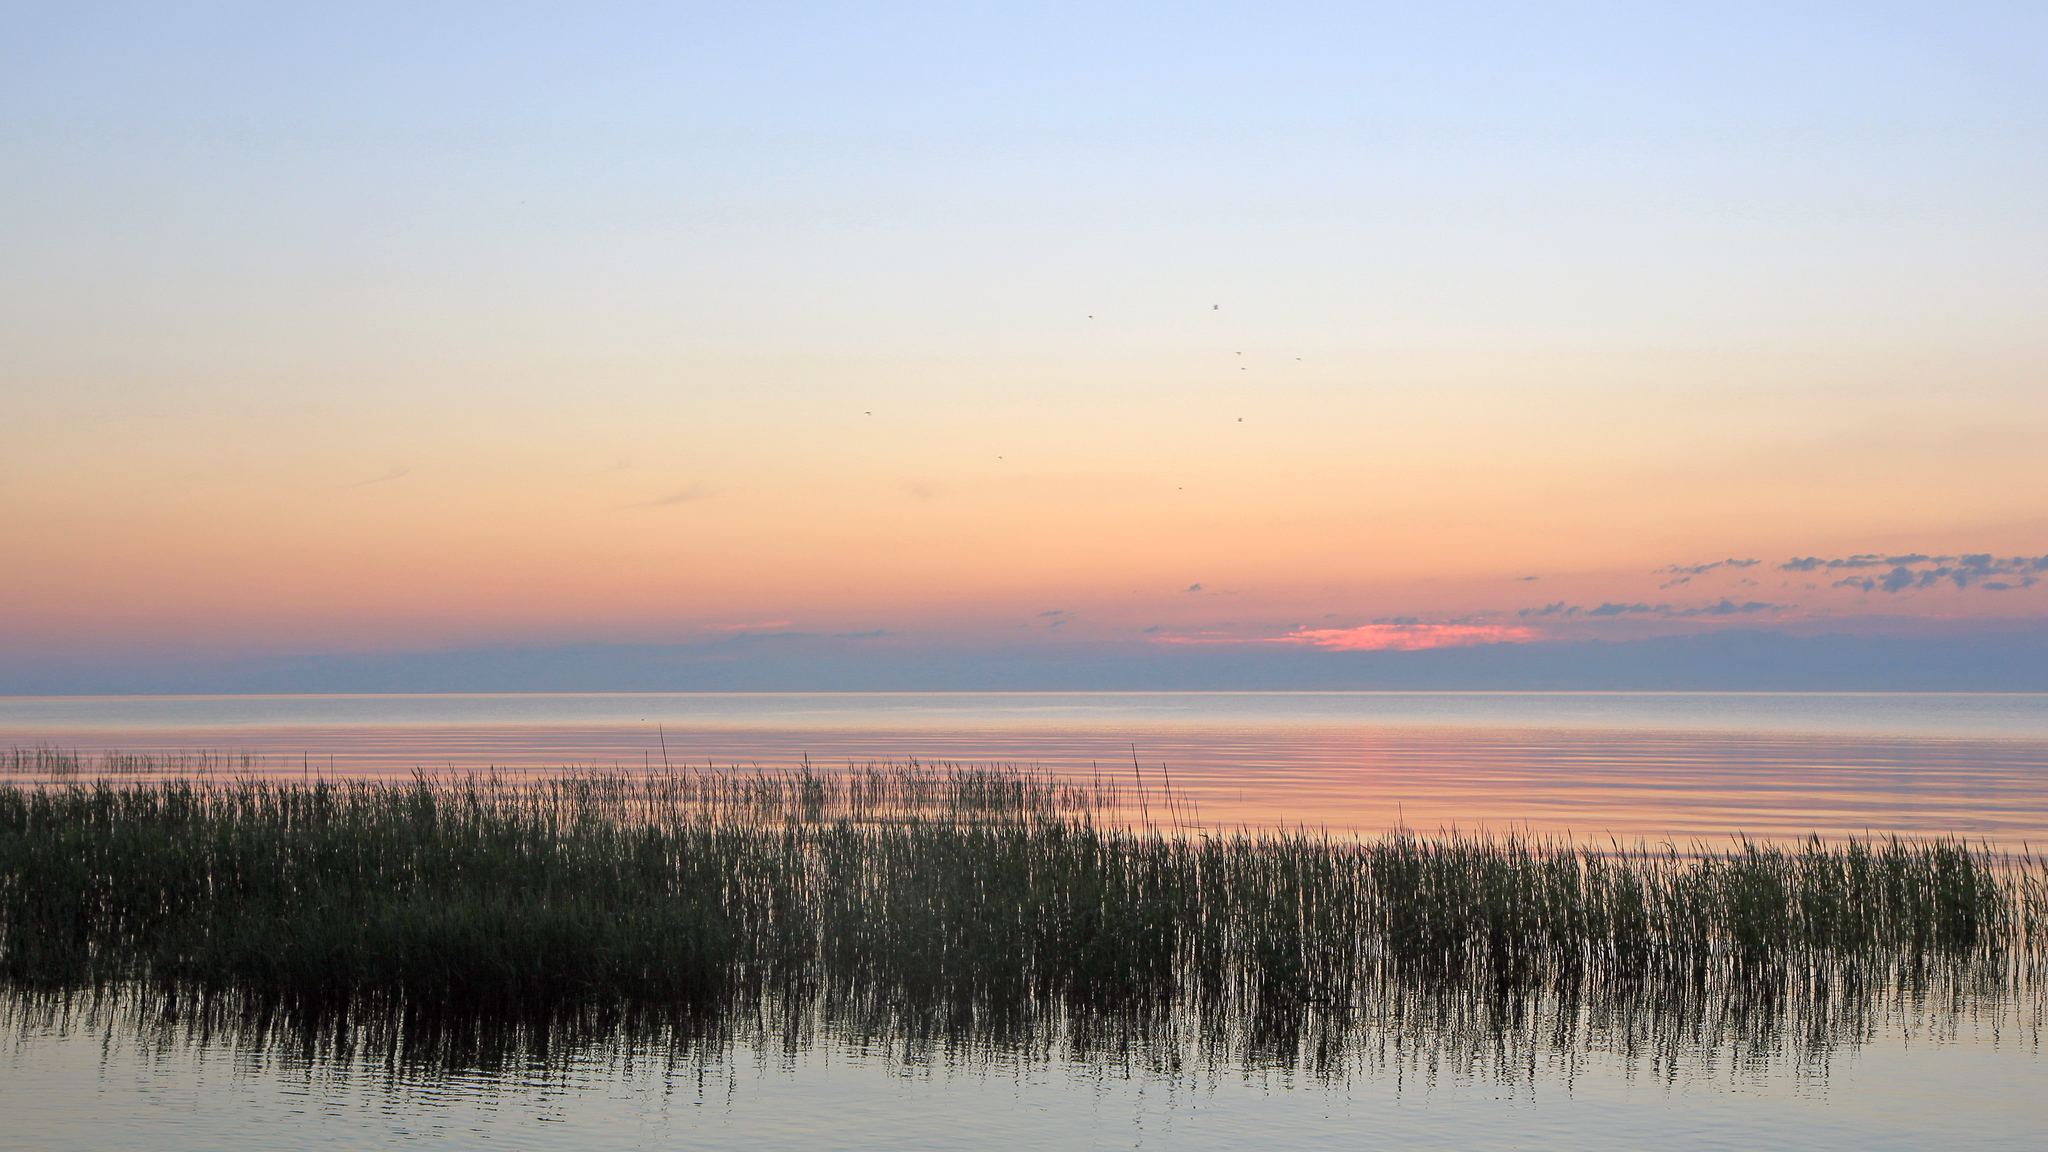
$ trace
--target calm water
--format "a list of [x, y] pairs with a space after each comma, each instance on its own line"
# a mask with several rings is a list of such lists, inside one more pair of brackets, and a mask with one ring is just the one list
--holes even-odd
[[1125, 1148], [1542, 1149], [2035, 1149], [2045, 1123], [2040, 1001], [1998, 1004], [1935, 995], [1931, 1004], [1894, 1001], [1874, 1012], [1804, 1013], [1772, 1030], [1732, 1021], [1724, 1003], [1716, 1020], [1619, 1021], [1550, 1004], [1480, 1023], [1472, 1011], [1390, 1014], [1353, 1026], [1348, 1046], [1317, 1036], [1289, 1051], [1336, 1058], [1335, 1069], [1240, 1053], [1216, 1057], [1190, 1043], [1079, 1050], [1069, 1041], [920, 1043], [877, 1029], [766, 1027], [728, 1039], [603, 1039], [483, 1056], [473, 1049], [253, 1034], [230, 1027], [163, 1024], [120, 1011], [13, 1011], [0, 1018], [0, 1143], [9, 1147], [130, 1149], [359, 1148], [427, 1140], [446, 1147], [840, 1149]]
[[682, 764], [783, 766], [901, 758], [1034, 764], [1069, 773], [1130, 772], [1134, 754], [1148, 783], [1169, 782], [1193, 796], [1210, 826], [1307, 824], [1374, 834], [1392, 827], [1521, 828], [1599, 838], [1842, 837], [1871, 831], [1962, 835], [2003, 845], [2048, 843], [2048, 696], [2030, 694], [1326, 693], [662, 694], [0, 699], [0, 744], [48, 743], [88, 751], [209, 749], [253, 754], [268, 771], [365, 775], [456, 769]]
[[[1486, 1003], [1473, 992], [1400, 992], [1369, 1017], [1294, 1021], [1277, 1046], [1148, 1035], [1116, 1041], [992, 1034], [973, 1021], [942, 1036], [816, 1014], [737, 1022], [717, 1036], [575, 1035], [486, 1050], [407, 1036], [355, 1038], [156, 1015], [120, 1006], [7, 1004], [0, 1018], [0, 1146], [30, 1148], [355, 1148], [424, 1141], [455, 1148], [1565, 1148], [2038, 1148], [2047, 1125], [2041, 978], [1992, 995], [1892, 978], [1752, 1000], [1709, 997], [1671, 1012], [1553, 1001]], [[1244, 694], [623, 695], [0, 699], [0, 744], [111, 750], [248, 752], [264, 772], [378, 775], [432, 769], [823, 763], [908, 758], [1037, 764], [1067, 772], [1133, 773], [1186, 790], [1210, 825], [1297, 823], [1374, 832], [1393, 826], [1522, 827], [1581, 835], [1661, 838], [1957, 832], [2009, 846], [2048, 843], [2048, 695]]]

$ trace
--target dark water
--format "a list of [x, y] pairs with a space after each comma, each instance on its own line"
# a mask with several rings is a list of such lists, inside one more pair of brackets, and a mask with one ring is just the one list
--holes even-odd
[[[693, 1021], [554, 1020], [515, 1026], [363, 1016], [316, 1021], [238, 1006], [166, 1008], [129, 997], [64, 1003], [16, 993], [0, 1007], [0, 1146], [31, 1148], [355, 1148], [424, 1141], [457, 1148], [1613, 1148], [2039, 1148], [2047, 1123], [2043, 980], [2033, 961], [2007, 957], [1961, 964], [1886, 964], [1643, 987], [1507, 989], [1393, 981], [1354, 1006], [1303, 1006], [1251, 1020], [1105, 1019], [1084, 1012], [1011, 1020], [976, 1006], [766, 1001]], [[2008, 846], [2048, 841], [2048, 697], [1543, 694], [1121, 694], [1109, 695], [358, 697], [0, 700], [0, 744], [50, 743], [87, 752], [235, 750], [264, 772], [381, 775], [414, 769], [694, 763], [784, 765], [903, 758], [1033, 763], [1076, 773], [1141, 771], [1193, 795], [1210, 825], [1296, 823], [1345, 828], [1480, 826], [1649, 838], [1959, 832]]]

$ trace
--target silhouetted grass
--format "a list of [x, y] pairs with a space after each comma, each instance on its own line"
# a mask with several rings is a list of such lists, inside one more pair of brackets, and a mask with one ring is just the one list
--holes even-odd
[[1790, 848], [1744, 843], [1685, 855], [1522, 838], [1396, 835], [1369, 843], [1284, 833], [1171, 836], [1118, 819], [1129, 806], [1106, 781], [1078, 785], [1027, 772], [901, 765], [837, 773], [670, 772], [336, 783], [131, 778], [0, 786], [0, 974], [20, 989], [160, 989], [165, 996], [231, 997], [303, 1020], [371, 1010], [412, 1021], [610, 1019], [648, 1013], [706, 1021], [768, 1005], [823, 1004], [847, 1028], [880, 1021], [913, 1035], [1027, 1036], [1057, 1017], [1070, 1039], [1173, 1017], [1249, 1052], [1336, 1054], [1349, 1020], [1457, 1016], [1514, 1028], [1531, 998], [1585, 1002], [1612, 1020], [1778, 1019], [1792, 1002], [1823, 1013], [1848, 1011], [1875, 987], [1994, 987], [2032, 969], [2048, 919], [2042, 868], [1950, 840], [1877, 840]]

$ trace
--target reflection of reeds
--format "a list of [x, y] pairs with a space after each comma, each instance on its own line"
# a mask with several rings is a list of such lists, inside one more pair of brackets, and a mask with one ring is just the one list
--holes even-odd
[[895, 765], [838, 773], [649, 772], [343, 783], [165, 779], [0, 786], [0, 972], [19, 988], [90, 989], [236, 1005], [237, 1019], [289, 1020], [306, 1029], [385, 1019], [406, 1035], [685, 1020], [714, 1034], [765, 1014], [936, 1046], [966, 1037], [1099, 1051], [1170, 1035], [1236, 1059], [1344, 1068], [1371, 1035], [1502, 1036], [1578, 1030], [1649, 1048], [1685, 1036], [1767, 1046], [1793, 1035], [1831, 1042], [1908, 1002], [1995, 1003], [2034, 983], [2048, 915], [2042, 868], [1944, 839], [1651, 853], [1514, 837], [1415, 837], [1353, 843], [1300, 833], [1173, 837], [1117, 821], [1124, 804], [1108, 780], [1077, 785], [1026, 772]]

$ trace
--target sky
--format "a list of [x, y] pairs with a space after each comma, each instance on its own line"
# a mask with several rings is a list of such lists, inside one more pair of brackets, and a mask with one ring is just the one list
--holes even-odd
[[1955, 644], [2048, 633], [2048, 194], [2048, 14], [2034, 4], [349, 5], [24, 3], [0, 49], [0, 511], [0, 684], [16, 692], [99, 682], [35, 670], [645, 646], [711, 651], [782, 636], [829, 652], [847, 688], [890, 659], [997, 683], [1015, 653], [1120, 652], [1147, 668], [1220, 667], [1258, 688], [1264, 659], [1698, 640], [1733, 630]]

